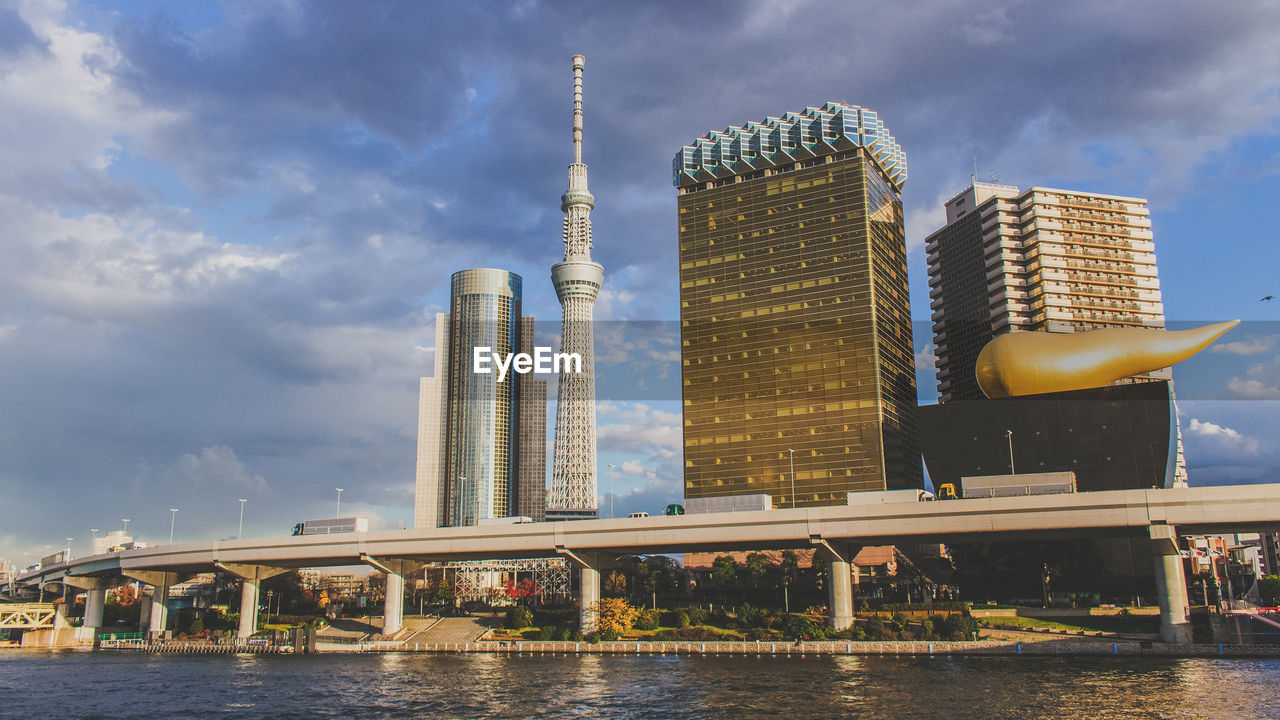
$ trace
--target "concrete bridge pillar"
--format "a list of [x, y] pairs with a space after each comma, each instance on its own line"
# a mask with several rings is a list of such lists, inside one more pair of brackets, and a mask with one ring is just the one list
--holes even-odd
[[223, 563], [215, 561], [216, 566], [242, 579], [242, 593], [237, 638], [248, 638], [257, 630], [258, 608], [260, 585], [262, 581], [287, 572], [288, 568], [232, 563]]
[[403, 616], [405, 577], [421, 570], [423, 563], [408, 560], [387, 558], [380, 559], [367, 555], [361, 555], [361, 560], [384, 573], [386, 577], [382, 634], [389, 636], [398, 633], [403, 627]]
[[86, 602], [82, 627], [95, 629], [102, 628], [105, 602], [106, 587], [101, 585], [86, 589]]
[[596, 607], [601, 598], [600, 569], [605, 559], [603, 555], [596, 553], [576, 553], [559, 545], [556, 551], [569, 560], [579, 571], [580, 632], [587, 634], [594, 632], [598, 626]]
[[829, 560], [828, 583], [830, 626], [836, 630], [845, 630], [852, 626], [853, 620], [852, 554], [849, 545], [842, 543], [831, 543], [818, 536], [810, 536], [810, 543]]
[[1151, 525], [1149, 529], [1152, 546], [1153, 563], [1160, 613], [1160, 634], [1163, 641], [1169, 643], [1192, 643], [1192, 630], [1189, 617], [1189, 600], [1187, 592], [1181, 554], [1177, 544], [1176, 528], [1168, 525]]
[[150, 598], [142, 598], [143, 605], [139, 623], [139, 631], [146, 633], [148, 638], [153, 640], [165, 633], [168, 623], [168, 608], [169, 588], [182, 580], [175, 572], [127, 570], [124, 574], [153, 587]]
[[65, 585], [85, 591], [86, 597], [84, 616], [81, 628], [77, 633], [77, 638], [87, 641], [91, 640], [96, 636], [98, 629], [102, 627], [106, 593], [107, 589], [119, 584], [119, 580], [86, 576], [69, 576], [61, 579]]

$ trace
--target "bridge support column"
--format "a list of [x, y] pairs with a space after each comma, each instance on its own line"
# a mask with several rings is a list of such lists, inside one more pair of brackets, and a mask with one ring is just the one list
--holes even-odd
[[393, 636], [403, 628], [404, 584], [405, 576], [418, 572], [423, 567], [423, 563], [400, 559], [379, 559], [366, 555], [361, 555], [361, 560], [386, 574], [386, 583], [382, 635]]
[[166, 633], [168, 622], [168, 608], [169, 588], [182, 580], [177, 573], [173, 572], [131, 570], [124, 573], [128, 576], [153, 587], [150, 599], [143, 598], [143, 605], [139, 623], [139, 631], [147, 634], [148, 639], [154, 640]]
[[1187, 592], [1181, 554], [1177, 544], [1176, 528], [1166, 525], [1152, 525], [1149, 529], [1152, 544], [1153, 564], [1160, 611], [1160, 636], [1165, 643], [1192, 643], [1192, 629], [1189, 618], [1189, 600]]
[[830, 625], [834, 630], [845, 630], [853, 625], [853, 587], [851, 570], [852, 554], [849, 546], [843, 543], [831, 543], [818, 536], [810, 536], [810, 543], [829, 560], [828, 580]]
[[86, 602], [82, 627], [97, 629], [102, 627], [106, 592], [105, 586], [98, 586], [86, 589]]
[[579, 571], [579, 579], [580, 631], [584, 634], [595, 632], [598, 626], [596, 607], [601, 598], [600, 570], [604, 557], [597, 553], [575, 553], [559, 545], [556, 551], [569, 560]]
[[118, 579], [114, 582], [108, 579], [84, 576], [66, 576], [62, 581], [67, 585], [85, 591], [86, 595], [86, 601], [83, 621], [80, 629], [77, 633], [77, 639], [85, 641], [92, 641], [103, 624], [103, 614], [107, 589], [119, 583]]
[[287, 568], [231, 563], [223, 563], [215, 561], [216, 566], [242, 579], [242, 595], [237, 638], [249, 638], [257, 629], [259, 590], [262, 581], [287, 572]]

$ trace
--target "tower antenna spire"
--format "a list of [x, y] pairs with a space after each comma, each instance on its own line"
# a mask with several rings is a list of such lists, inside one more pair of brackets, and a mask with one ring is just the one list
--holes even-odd
[[583, 117], [582, 108], [582, 80], [585, 58], [581, 55], [574, 55], [572, 59], [574, 75], [574, 106], [573, 121], [574, 163], [580, 165], [582, 156]]

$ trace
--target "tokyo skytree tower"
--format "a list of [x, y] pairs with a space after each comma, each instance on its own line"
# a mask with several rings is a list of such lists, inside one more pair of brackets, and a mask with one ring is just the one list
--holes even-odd
[[574, 105], [573, 122], [574, 162], [569, 167], [569, 188], [562, 198], [563, 224], [564, 261], [552, 266], [552, 281], [563, 308], [562, 353], [578, 353], [582, 357], [581, 373], [561, 372], [559, 378], [551, 492], [547, 519], [591, 518], [597, 515], [596, 428], [593, 341], [593, 307], [603, 280], [603, 268], [589, 257], [592, 244], [590, 214], [595, 200], [588, 189], [586, 164], [582, 163], [582, 76], [584, 57], [576, 54], [572, 59], [574, 75]]

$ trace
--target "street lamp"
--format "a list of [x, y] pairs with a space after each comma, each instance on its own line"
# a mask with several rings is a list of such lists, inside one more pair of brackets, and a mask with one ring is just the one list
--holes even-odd
[[614, 511], [614, 477], [617, 467], [613, 464], [609, 464], [607, 465], [610, 470], [610, 516], [612, 520], [615, 516]]
[[239, 527], [238, 531], [237, 540], [242, 538], [243, 523], [244, 505], [248, 499], [240, 498], [236, 500], [240, 503], [240, 512]]
[[66, 541], [66, 557], [63, 559], [68, 562], [71, 558], [71, 547], [73, 538], [67, 536]]
[[336, 488], [337, 492], [337, 502], [335, 510], [335, 518], [341, 516], [340, 511], [341, 493], [343, 492], [343, 488]]
[[794, 458], [794, 450], [788, 447], [788, 451], [790, 458], [791, 491], [792, 507], [796, 508], [795, 483]]
[[170, 508], [171, 516], [171, 528], [169, 542], [171, 544], [173, 544], [174, 536], [174, 529], [176, 518], [176, 512], [178, 512], [178, 508]]
[[95, 554], [96, 548], [96, 533], [100, 530], [96, 528], [92, 528], [91, 531], [92, 536], [91, 541], [91, 546], [90, 555]]
[[124, 527], [124, 535], [128, 537], [128, 533], [127, 526], [131, 519], [127, 518], [122, 518], [122, 520]]
[[1010, 475], [1016, 474], [1016, 470], [1014, 468], [1014, 463], [1012, 439], [1012, 430], [1006, 430], [1006, 434], [1008, 441], [1010, 465]]

